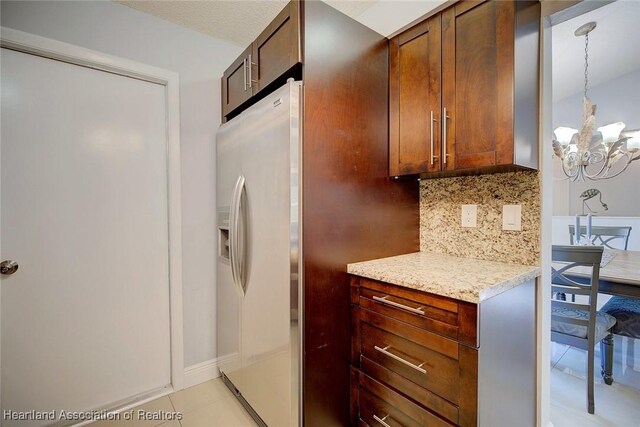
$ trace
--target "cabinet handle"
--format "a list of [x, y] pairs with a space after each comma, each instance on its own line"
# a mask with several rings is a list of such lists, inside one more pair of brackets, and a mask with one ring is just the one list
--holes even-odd
[[249, 54], [248, 61], [248, 69], [249, 69], [248, 73], [249, 75], [248, 79], [249, 83], [249, 88], [252, 88], [252, 83], [257, 83], [257, 80], [253, 80], [252, 77], [252, 67], [257, 64], [252, 61], [252, 56], [253, 55]]
[[244, 90], [246, 93], [247, 89], [247, 58], [243, 59], [243, 68], [244, 86]]
[[426, 375], [427, 371], [422, 368], [424, 362], [419, 365], [416, 365], [392, 353], [387, 350], [391, 347], [389, 346], [382, 348], [374, 345], [374, 349], [412, 368]]
[[438, 120], [434, 120], [434, 115], [433, 110], [431, 110], [430, 115], [430, 164], [433, 165], [436, 158], [437, 158], [434, 154], [434, 122]]
[[376, 415], [373, 415], [374, 420], [386, 427], [392, 427], [387, 423], [384, 421], [390, 416], [388, 415], [384, 416], [386, 417], [380, 418]]
[[443, 160], [443, 164], [447, 164], [447, 158], [450, 154], [447, 154], [447, 121], [450, 117], [447, 114], [447, 110], [445, 106], [443, 113], [443, 122], [442, 126], [443, 128], [442, 132], [443, 134], [443, 142], [442, 144], [443, 148], [442, 152], [443, 152], [442, 158]]
[[408, 311], [414, 313], [422, 315], [425, 315], [425, 311], [421, 310], [422, 307], [416, 308], [410, 307], [393, 301], [386, 299], [389, 297], [385, 296], [383, 297], [373, 296], [373, 299], [378, 302], [385, 304]]

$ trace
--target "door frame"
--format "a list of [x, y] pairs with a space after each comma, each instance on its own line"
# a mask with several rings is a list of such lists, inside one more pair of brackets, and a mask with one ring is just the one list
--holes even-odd
[[541, 256], [540, 260], [542, 271], [537, 297], [537, 326], [538, 330], [537, 373], [537, 427], [553, 427], [551, 416], [551, 368], [550, 359], [551, 341], [550, 337], [551, 319], [551, 269], [553, 201], [553, 151], [549, 137], [552, 133], [552, 111], [553, 107], [552, 96], [552, 27], [559, 23], [583, 14], [612, 2], [613, 0], [594, 1], [576, 0], [540, 0], [541, 4], [540, 83], [540, 128], [539, 137], [541, 168]]
[[[111, 73], [165, 86], [166, 133], [168, 218], [169, 266], [170, 349], [171, 369], [171, 387], [160, 394], [165, 394], [184, 388], [183, 304], [182, 271], [181, 167], [180, 152], [179, 83], [178, 73], [47, 38], [0, 26], [0, 47], [16, 51]], [[145, 396], [145, 401], [159, 396]]]

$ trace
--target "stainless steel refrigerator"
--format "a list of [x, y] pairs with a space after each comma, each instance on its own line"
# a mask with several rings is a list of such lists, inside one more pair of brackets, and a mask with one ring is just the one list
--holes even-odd
[[300, 247], [300, 206], [301, 82], [291, 81], [220, 127], [217, 136], [217, 201], [218, 223], [217, 298], [217, 357], [223, 381], [235, 394], [259, 424], [279, 427], [299, 425], [301, 380], [300, 357], [299, 300], [301, 275], [299, 271]]

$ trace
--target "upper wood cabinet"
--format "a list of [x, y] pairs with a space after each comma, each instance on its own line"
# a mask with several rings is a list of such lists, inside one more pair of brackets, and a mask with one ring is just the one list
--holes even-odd
[[294, 1], [288, 4], [259, 36], [252, 45], [252, 58], [255, 64], [256, 76], [256, 87], [258, 92], [280, 77], [295, 65], [301, 61], [300, 37], [299, 3]]
[[[534, 1], [462, 1], [408, 30], [390, 41], [390, 175], [446, 176], [473, 173], [486, 173], [522, 169], [536, 169], [538, 165], [538, 135], [539, 3]], [[423, 39], [423, 46], [417, 47], [418, 32]]]
[[222, 111], [224, 116], [238, 107], [246, 101], [252, 96], [252, 89], [249, 84], [248, 64], [251, 53], [251, 45], [234, 61], [224, 73], [222, 79]]
[[389, 93], [391, 106], [390, 111], [390, 172], [393, 176], [428, 172], [440, 171], [440, 151], [441, 79], [441, 33], [440, 16], [438, 15], [390, 40], [390, 74]]
[[247, 106], [260, 99], [259, 93], [264, 89], [272, 85], [284, 84], [288, 77], [301, 77], [294, 72], [296, 65], [302, 62], [300, 30], [300, 2], [291, 0], [285, 7], [258, 37], [232, 64], [224, 73], [222, 79], [222, 111], [223, 121], [237, 115], [242, 110], [241, 106]]

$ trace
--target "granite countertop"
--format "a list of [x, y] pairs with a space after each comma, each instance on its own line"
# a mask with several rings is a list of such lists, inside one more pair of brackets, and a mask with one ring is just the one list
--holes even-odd
[[511, 289], [539, 276], [541, 272], [540, 267], [474, 259], [429, 252], [418, 252], [409, 254], [356, 263], [348, 264], [347, 269], [348, 273], [401, 286], [473, 303], [478, 303]]

